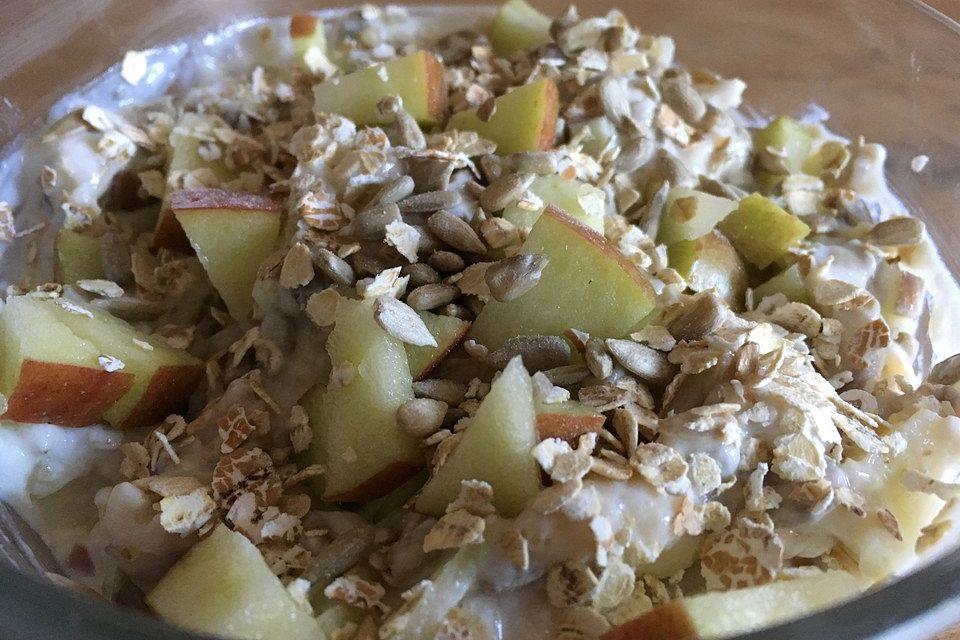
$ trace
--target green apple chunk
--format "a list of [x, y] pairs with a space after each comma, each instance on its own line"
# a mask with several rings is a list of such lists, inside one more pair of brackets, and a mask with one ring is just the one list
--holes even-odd
[[781, 166], [768, 166], [771, 162], [764, 163], [761, 167], [768, 172], [776, 174], [801, 172], [803, 166], [810, 152], [813, 140], [811, 135], [802, 125], [792, 118], [781, 116], [774, 120], [764, 128], [755, 132], [753, 140], [755, 151], [776, 158], [776, 164]]
[[513, 359], [495, 381], [464, 433], [462, 439], [446, 461], [429, 480], [415, 503], [415, 509], [422, 513], [438, 516], [443, 514], [448, 504], [458, 497], [462, 480], [480, 480], [488, 482], [493, 488], [495, 506], [500, 514], [506, 517], [515, 517], [540, 489], [539, 469], [530, 451], [538, 442], [532, 382], [519, 357]]
[[535, 209], [524, 208], [520, 201], [509, 204], [502, 212], [501, 216], [519, 228], [530, 229], [539, 218], [547, 205], [554, 205], [601, 234], [604, 230], [604, 222], [606, 195], [604, 191], [575, 179], [565, 179], [558, 175], [536, 177], [528, 190], [543, 201], [543, 205]]
[[551, 40], [550, 31], [551, 19], [535, 9], [523, 0], [509, 0], [500, 6], [495, 16], [490, 35], [490, 40], [495, 52], [499, 55], [508, 55], [516, 51], [534, 48]]
[[452, 115], [447, 124], [447, 129], [476, 131], [480, 136], [497, 143], [497, 154], [506, 155], [526, 151], [546, 150], [553, 147], [559, 107], [559, 93], [556, 85], [551, 79], [543, 78], [532, 83], [518, 87], [495, 99], [493, 113], [486, 121], [478, 115], [478, 108], [458, 112]]
[[163, 620], [192, 631], [224, 638], [243, 640], [315, 640], [323, 636], [312, 613], [293, 599], [267, 565], [259, 550], [241, 534], [220, 525], [206, 538], [197, 543], [160, 581], [145, 599], [148, 606]]
[[56, 245], [56, 274], [58, 281], [65, 284], [75, 282], [79, 280], [104, 278], [101, 243], [99, 238], [67, 229], [62, 228], [57, 232]]
[[326, 56], [327, 50], [326, 39], [322, 20], [316, 16], [309, 14], [294, 14], [290, 20], [289, 31], [295, 54], [299, 60], [303, 60], [308, 53], [310, 49], [315, 49]]
[[182, 411], [205, 371], [202, 362], [185, 351], [173, 348], [161, 340], [138, 331], [127, 323], [103, 311], [72, 304], [66, 306], [51, 304], [59, 320], [76, 335], [96, 346], [100, 353], [116, 358], [123, 363], [122, 371], [133, 376], [133, 383], [125, 395], [104, 413], [103, 419], [116, 427], [125, 428], [155, 424], [170, 414]]
[[280, 229], [282, 214], [282, 203], [269, 197], [256, 194], [223, 191], [218, 189], [201, 189], [189, 191], [178, 191], [171, 195], [170, 205], [213, 284], [223, 299], [231, 315], [238, 320], [247, 320], [253, 308], [252, 291], [261, 262], [273, 252]]
[[694, 240], [711, 232], [717, 224], [737, 208], [737, 202], [684, 187], [675, 187], [668, 193], [658, 231], [657, 242], [669, 245], [685, 240]]
[[470, 322], [451, 316], [446, 316], [425, 312], [419, 312], [420, 316], [437, 343], [437, 347], [425, 346], [416, 346], [405, 343], [404, 347], [406, 351], [410, 370], [414, 380], [423, 380], [454, 349], [460, 344], [470, 327]]
[[409, 55], [322, 82], [314, 87], [315, 109], [321, 113], [337, 113], [350, 119], [359, 125], [377, 125], [389, 122], [380, 112], [377, 105], [382, 98], [392, 95], [401, 97], [405, 110], [424, 126], [433, 125], [441, 119], [447, 107], [447, 92], [443, 66], [435, 55], [426, 51], [417, 51]]
[[760, 302], [766, 297], [781, 293], [790, 301], [809, 304], [810, 300], [806, 287], [806, 282], [799, 265], [795, 263], [780, 273], [753, 289], [753, 297], [755, 304]]
[[774, 582], [759, 586], [722, 592], [713, 592], [667, 603], [610, 630], [601, 636], [601, 640], [633, 640], [643, 638], [660, 638], [672, 640], [707, 640], [730, 637], [757, 630], [806, 615], [852, 598], [867, 586], [867, 582], [844, 571], [829, 571], [818, 575]]
[[738, 308], [742, 306], [747, 284], [747, 269], [742, 259], [727, 238], [715, 230], [695, 240], [683, 240], [668, 247], [669, 265], [687, 280], [688, 287], [696, 293], [712, 289], [733, 307]]
[[790, 249], [811, 232], [810, 228], [796, 216], [787, 212], [769, 199], [759, 194], [755, 193], [741, 200], [736, 210], [719, 223], [719, 228], [727, 237], [740, 254], [749, 262], [762, 270], [786, 254]]
[[564, 402], [548, 404], [538, 403], [536, 407], [536, 422], [538, 437], [541, 441], [548, 438], [557, 438], [565, 440], [575, 445], [579, 436], [589, 432], [598, 432], [602, 429], [605, 422], [605, 417], [593, 408], [577, 401], [570, 400]]
[[522, 253], [545, 255], [550, 259], [535, 287], [520, 297], [508, 302], [489, 301], [477, 316], [470, 333], [473, 338], [493, 351], [509, 338], [520, 335], [562, 335], [567, 329], [578, 328], [596, 337], [621, 337], [633, 330], [655, 305], [655, 294], [646, 276], [615, 247], [599, 234], [554, 206], [549, 206], [534, 226], [522, 247]]
[[363, 502], [384, 496], [408, 479], [424, 466], [418, 441], [404, 433], [397, 424], [396, 413], [402, 404], [413, 397], [411, 376], [403, 344], [385, 332], [374, 319], [373, 301], [341, 299], [337, 306], [334, 328], [329, 337], [327, 347], [333, 368], [330, 384], [306, 405], [314, 433], [313, 461], [323, 464], [326, 470], [323, 499], [331, 501]]
[[93, 424], [129, 390], [135, 378], [123, 370], [107, 371], [100, 363], [102, 352], [97, 346], [78, 336], [60, 321], [53, 302], [26, 296], [10, 296], [0, 316], [0, 336], [2, 351], [0, 374], [0, 390], [7, 399], [7, 409], [2, 418], [25, 423], [49, 423], [63, 426], [78, 427]]

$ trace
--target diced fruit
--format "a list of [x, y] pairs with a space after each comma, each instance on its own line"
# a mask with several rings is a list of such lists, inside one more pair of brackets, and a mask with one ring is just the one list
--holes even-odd
[[599, 116], [586, 121], [578, 125], [571, 125], [574, 133], [579, 133], [586, 129], [582, 144], [582, 148], [584, 152], [598, 159], [602, 158], [614, 148], [618, 139], [616, 127], [610, 119], [604, 116]]
[[890, 263], [882, 261], [878, 264], [874, 282], [874, 288], [884, 317], [889, 322], [895, 322], [901, 318], [917, 318], [922, 311], [925, 288], [924, 279], [902, 268], [899, 263]]
[[796, 216], [787, 212], [769, 199], [759, 194], [755, 193], [741, 200], [736, 210], [719, 223], [719, 228], [730, 240], [739, 253], [749, 262], [762, 270], [783, 256], [795, 245], [810, 233], [810, 228]]
[[782, 116], [777, 118], [764, 128], [755, 132], [754, 137], [754, 147], [757, 153], [768, 153], [777, 157], [779, 163], [785, 171], [774, 171], [775, 167], [764, 167], [769, 173], [800, 173], [804, 163], [810, 153], [812, 142], [812, 136], [801, 124], [789, 117]]
[[831, 571], [818, 575], [774, 582], [759, 586], [723, 592], [713, 592], [667, 603], [612, 629], [601, 636], [601, 640], [637, 640], [644, 638], [671, 640], [707, 640], [730, 637], [763, 628], [812, 613], [853, 597], [867, 586], [865, 581], [843, 571]]
[[75, 427], [93, 424], [131, 388], [135, 377], [123, 370], [108, 372], [100, 363], [101, 351], [91, 343], [78, 337], [59, 321], [52, 304], [27, 296], [9, 297], [0, 317], [3, 350], [0, 390], [7, 399], [8, 406], [3, 418], [24, 423], [47, 423]]
[[59, 282], [66, 284], [85, 279], [96, 279], [104, 277], [102, 258], [101, 242], [99, 238], [63, 228], [58, 231], [56, 242], [57, 258], [57, 278]]
[[446, 316], [425, 312], [418, 313], [437, 342], [437, 347], [404, 344], [408, 360], [410, 370], [414, 380], [422, 380], [454, 349], [461, 343], [470, 327], [470, 323], [452, 316]]
[[299, 60], [303, 60], [308, 51], [312, 48], [317, 50], [321, 53], [326, 54], [327, 48], [323, 22], [319, 17], [309, 14], [296, 14], [291, 17], [289, 31], [295, 54]]
[[727, 238], [715, 230], [695, 240], [683, 240], [668, 247], [669, 265], [687, 280], [688, 287], [696, 293], [712, 289], [733, 307], [738, 308], [743, 305], [743, 298], [747, 285], [747, 270], [743, 261]]
[[556, 84], [550, 79], [544, 78], [529, 84], [519, 87], [495, 99], [493, 114], [485, 122], [478, 114], [478, 108], [458, 112], [452, 115], [447, 124], [447, 129], [476, 131], [480, 136], [497, 143], [497, 154], [506, 155], [524, 151], [546, 150], [553, 146], [559, 105], [559, 96]]
[[202, 362], [182, 350], [173, 348], [161, 340], [138, 331], [127, 323], [100, 310], [72, 305], [68, 307], [51, 304], [59, 320], [78, 337], [93, 344], [101, 353], [117, 359], [123, 363], [123, 372], [133, 376], [133, 383], [128, 392], [103, 414], [104, 420], [117, 427], [124, 428], [154, 424], [172, 413], [179, 413], [185, 406], [204, 372]]
[[551, 23], [550, 18], [535, 9], [523, 0], [509, 0], [500, 6], [495, 16], [490, 36], [490, 40], [495, 52], [499, 55], [507, 55], [515, 51], [534, 48], [551, 40], [549, 31]]
[[603, 427], [606, 418], [591, 407], [576, 401], [567, 401], [562, 403], [544, 404], [538, 404], [536, 408], [536, 425], [539, 439], [559, 438], [575, 444], [580, 435], [590, 432], [599, 432]]
[[385, 495], [408, 479], [424, 466], [417, 440], [405, 434], [396, 423], [396, 412], [402, 404], [413, 397], [411, 376], [403, 344], [386, 333], [375, 321], [372, 301], [341, 299], [337, 306], [335, 325], [326, 344], [333, 368], [330, 383], [325, 390], [312, 392], [313, 399], [305, 405], [314, 431], [313, 461], [323, 464], [326, 470], [323, 499], [330, 501], [368, 501]]
[[317, 623], [311, 612], [295, 601], [270, 569], [258, 549], [241, 534], [220, 525], [206, 538], [197, 543], [160, 581], [144, 600], [161, 619], [192, 631], [230, 639], [257, 640], [280, 638], [287, 640], [314, 640], [322, 636]]
[[628, 334], [653, 309], [655, 296], [647, 277], [615, 247], [599, 234], [554, 206], [549, 206], [534, 226], [522, 247], [523, 253], [546, 255], [550, 259], [541, 276], [539, 283], [523, 295], [509, 302], [489, 301], [477, 317], [471, 330], [470, 336], [493, 351], [507, 339], [519, 335], [562, 335], [568, 328], [578, 328], [596, 337], [621, 337]]
[[314, 87], [315, 109], [322, 113], [336, 113], [349, 118], [359, 125], [375, 125], [387, 122], [377, 109], [378, 102], [386, 96], [395, 95], [402, 98], [404, 109], [423, 125], [432, 125], [442, 118], [447, 106], [447, 93], [443, 66], [435, 55], [426, 51], [418, 51], [404, 57], [325, 81]]
[[737, 208], [737, 202], [684, 187], [676, 187], [671, 190], [665, 203], [657, 237], [659, 243], [670, 245], [683, 240], [694, 240], [707, 234], [715, 228], [717, 224]]
[[[229, 180], [232, 176], [222, 157], [201, 156], [199, 150], [203, 141], [198, 137], [187, 135], [187, 131], [210, 129], [216, 126], [216, 121], [207, 116], [191, 113], [184, 113], [169, 137], [170, 148], [166, 174], [169, 181], [178, 175], [201, 169], [210, 170], [220, 181]], [[161, 207], [161, 212], [154, 233], [154, 242], [156, 246], [187, 253], [191, 250], [191, 246], [170, 206], [170, 197], [173, 192], [168, 182], [167, 193]]]
[[461, 481], [474, 479], [488, 482], [493, 487], [494, 503], [501, 516], [510, 517], [516, 516], [540, 489], [539, 469], [530, 451], [538, 442], [532, 382], [519, 357], [513, 359], [492, 386], [490, 392], [485, 396], [457, 446], [425, 486], [415, 505], [416, 511], [437, 516], [442, 515], [447, 505], [459, 496]]
[[781, 293], [790, 301], [800, 302], [808, 305], [810, 301], [807, 291], [804, 277], [801, 273], [799, 264], [795, 263], [786, 269], [755, 288], [753, 292], [754, 303], [759, 303], [766, 297]]
[[279, 232], [283, 208], [280, 202], [269, 197], [250, 193], [230, 192], [217, 189], [201, 189], [189, 191], [179, 191], [171, 195], [170, 205], [213, 284], [226, 304], [231, 315], [238, 320], [248, 319], [253, 306], [252, 290], [261, 263], [274, 249]]
[[531, 229], [547, 205], [554, 205], [599, 233], [603, 234], [606, 196], [602, 190], [575, 179], [565, 179], [557, 174], [549, 176], [537, 176], [528, 190], [543, 201], [543, 206], [532, 210], [526, 209], [518, 202], [508, 205], [501, 214], [503, 218], [520, 228]]

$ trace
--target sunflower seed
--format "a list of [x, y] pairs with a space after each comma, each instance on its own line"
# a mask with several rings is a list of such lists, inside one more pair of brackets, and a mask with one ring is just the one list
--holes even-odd
[[625, 79], [607, 76], [599, 82], [599, 100], [605, 116], [617, 126], [630, 116], [631, 111], [625, 85]]
[[540, 175], [551, 175], [559, 172], [559, 157], [557, 153], [549, 151], [534, 151], [532, 152], [522, 152], [514, 154], [511, 158], [515, 171], [520, 172], [528, 172]]
[[916, 245], [922, 241], [925, 228], [924, 224], [921, 220], [911, 217], [895, 217], [882, 222], [873, 227], [866, 237], [867, 242], [880, 246], [897, 246]]
[[396, 414], [397, 424], [410, 436], [421, 439], [431, 435], [439, 429], [443, 422], [449, 405], [444, 401], [427, 398], [414, 398], [401, 405]]
[[667, 327], [669, 332], [675, 339], [688, 341], [699, 340], [718, 329], [724, 323], [726, 307], [719, 297], [712, 293], [707, 293], [698, 296], [689, 304], [680, 315], [672, 320]]
[[607, 339], [605, 343], [609, 351], [624, 368], [642, 379], [659, 384], [666, 384], [674, 376], [674, 371], [664, 354], [649, 347], [630, 340], [614, 339]]
[[665, 151], [661, 151], [658, 155], [656, 161], [656, 170], [663, 180], [669, 181], [674, 186], [680, 186], [691, 187], [697, 184], [697, 179], [681, 161]]
[[706, 113], [706, 103], [692, 85], [689, 76], [683, 73], [670, 77], [665, 77], [661, 82], [661, 89], [664, 101], [682, 118], [690, 124], [696, 124], [700, 122]]
[[405, 169], [416, 186], [417, 190], [421, 192], [438, 191], [447, 190], [455, 165], [451, 160], [429, 157], [413, 156], [405, 159], [404, 164]]
[[531, 173], [510, 173], [502, 176], [491, 182], [480, 195], [479, 200], [481, 207], [490, 214], [502, 210], [507, 206], [521, 197], [534, 181], [535, 175]]
[[411, 195], [398, 202], [400, 212], [405, 214], [412, 213], [430, 213], [454, 206], [460, 202], [461, 197], [459, 193], [452, 191], [433, 191], [415, 195]]
[[322, 247], [317, 247], [314, 262], [317, 267], [326, 276], [335, 283], [346, 286], [352, 286], [356, 279], [353, 268], [344, 260], [331, 251]]
[[440, 282], [440, 276], [433, 268], [426, 264], [422, 263], [414, 263], [403, 267], [401, 271], [402, 275], [410, 276], [409, 285], [414, 288], [428, 284], [435, 284]]
[[418, 311], [425, 311], [435, 309], [451, 302], [459, 296], [460, 292], [456, 286], [445, 284], [436, 283], [432, 284], [426, 284], [416, 288], [408, 294], [406, 301], [409, 306]]
[[466, 395], [467, 389], [466, 385], [452, 380], [442, 379], [426, 379], [419, 381], [415, 381], [412, 386], [414, 392], [418, 397], [431, 399], [444, 402], [451, 407], [455, 407], [464, 401]]
[[447, 251], [435, 251], [428, 259], [427, 263], [441, 273], [456, 273], [463, 270], [466, 265], [462, 257], [455, 253]]
[[390, 335], [405, 343], [417, 346], [427, 346], [436, 347], [437, 343], [422, 319], [410, 306], [392, 297], [379, 297], [374, 304], [374, 313], [377, 323]]
[[472, 227], [464, 220], [446, 211], [441, 210], [431, 216], [427, 221], [428, 227], [433, 234], [443, 242], [460, 251], [471, 253], [486, 253], [486, 247]]
[[400, 211], [396, 204], [380, 204], [363, 210], [356, 215], [351, 227], [354, 235], [361, 239], [368, 240], [378, 240], [384, 237], [386, 227], [392, 222], [401, 220]]
[[518, 298], [532, 289], [538, 284], [543, 270], [549, 262], [549, 257], [539, 254], [518, 254], [518, 255], [503, 259], [489, 266], [486, 270], [484, 276], [487, 285], [493, 298], [501, 302], [507, 302]]
[[544, 375], [555, 385], [560, 386], [568, 386], [578, 384], [587, 378], [590, 374], [589, 370], [584, 365], [577, 364], [573, 365], [565, 365], [544, 371]]
[[398, 134], [401, 145], [416, 150], [420, 150], [426, 148], [426, 139], [416, 120], [407, 111], [398, 111], [395, 115]]
[[934, 366], [928, 375], [926, 381], [930, 383], [944, 385], [953, 385], [960, 381], [960, 354], [956, 354], [941, 361]]
[[608, 378], [613, 372], [613, 360], [606, 348], [604, 341], [598, 338], [590, 338], [585, 345], [584, 357], [587, 367], [593, 376], [600, 380]]
[[644, 136], [640, 136], [625, 141], [622, 145], [620, 153], [616, 161], [616, 168], [618, 172], [629, 173], [635, 171], [652, 160], [657, 150], [657, 142], [651, 138]]
[[394, 204], [406, 198], [414, 192], [415, 186], [415, 180], [406, 174], [392, 181], [385, 183], [373, 197], [368, 205], [368, 207], [378, 204]]
[[385, 270], [387, 266], [384, 262], [372, 256], [360, 253], [352, 255], [353, 267], [355, 272], [363, 276], [375, 276]]
[[559, 336], [553, 336], [532, 335], [530, 336], [517, 336], [510, 338], [488, 356], [488, 363], [494, 367], [502, 369], [517, 355], [521, 356], [525, 367], [531, 372], [544, 371], [568, 364], [572, 354], [571, 348], [568, 342]]

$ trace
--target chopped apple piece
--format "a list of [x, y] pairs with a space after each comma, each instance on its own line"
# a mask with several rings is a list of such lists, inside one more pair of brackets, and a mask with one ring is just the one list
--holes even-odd
[[583, 152], [599, 159], [606, 157], [615, 148], [619, 138], [616, 127], [608, 117], [594, 117], [578, 125], [572, 125], [573, 133], [584, 135], [582, 146]]
[[719, 223], [719, 228], [730, 240], [739, 253], [749, 262], [761, 269], [765, 268], [788, 252], [790, 248], [809, 234], [811, 230], [805, 223], [796, 216], [787, 212], [769, 199], [759, 194], [755, 193], [741, 200], [736, 210]]
[[874, 285], [884, 318], [890, 323], [896, 322], [901, 318], [917, 318], [922, 311], [925, 288], [924, 280], [920, 277], [903, 268], [900, 263], [890, 263], [882, 260], [878, 265], [874, 281]]
[[543, 78], [532, 83], [518, 87], [495, 99], [493, 114], [486, 120], [481, 119], [476, 109], [461, 111], [452, 115], [447, 124], [447, 129], [476, 131], [480, 136], [497, 143], [497, 154], [508, 155], [519, 152], [551, 149], [554, 143], [559, 104], [559, 96], [557, 86], [551, 79]]
[[403, 344], [386, 333], [375, 321], [372, 301], [341, 299], [337, 306], [334, 328], [329, 337], [327, 347], [333, 367], [330, 383], [325, 390], [312, 392], [313, 398], [306, 406], [314, 433], [313, 461], [323, 464], [326, 470], [323, 499], [330, 501], [369, 501], [387, 494], [419, 471], [424, 464], [417, 440], [405, 434], [396, 423], [396, 412], [402, 404], [413, 397], [411, 376]]
[[322, 20], [316, 16], [309, 14], [296, 14], [291, 17], [289, 31], [295, 54], [299, 60], [303, 60], [311, 48], [325, 55], [327, 51], [326, 39]]
[[778, 162], [783, 167], [763, 167], [766, 171], [776, 174], [801, 172], [804, 163], [810, 153], [813, 140], [811, 135], [802, 125], [792, 118], [782, 116], [775, 119], [763, 129], [756, 131], [754, 135], [754, 147], [757, 153], [767, 153], [777, 158]]
[[470, 336], [493, 351], [509, 338], [519, 335], [562, 335], [567, 329], [578, 328], [596, 337], [621, 337], [628, 334], [654, 307], [655, 294], [646, 276], [615, 247], [599, 234], [554, 206], [549, 206], [534, 226], [522, 247], [523, 253], [546, 255], [550, 259], [537, 285], [520, 297], [505, 303], [492, 300], [487, 303], [474, 322]]
[[540, 45], [551, 41], [550, 31], [551, 19], [535, 9], [523, 0], [508, 0], [499, 7], [494, 19], [490, 35], [490, 40], [495, 52], [499, 55], [504, 56], [519, 50], [531, 49]]
[[432, 125], [441, 119], [447, 107], [447, 92], [443, 66], [435, 55], [426, 51], [417, 51], [404, 57], [325, 81], [314, 87], [315, 109], [322, 113], [336, 113], [349, 118], [359, 125], [377, 125], [387, 122], [378, 109], [378, 102], [386, 96], [395, 95], [402, 99], [405, 110], [423, 125]]
[[601, 636], [601, 640], [638, 640], [642, 638], [661, 638], [667, 640], [707, 640], [731, 637], [801, 617], [854, 597], [867, 586], [867, 582], [844, 571], [830, 571], [819, 575], [779, 581], [759, 586], [723, 592], [713, 592], [667, 603], [612, 629]]
[[58, 231], [56, 240], [57, 262], [57, 277], [58, 281], [65, 284], [87, 279], [96, 279], [104, 277], [102, 262], [102, 255], [101, 242], [99, 238], [63, 228]]
[[805, 279], [800, 270], [799, 264], [795, 263], [786, 269], [755, 288], [753, 292], [754, 303], [759, 303], [766, 297], [781, 293], [789, 300], [806, 304], [810, 302], [806, 287]]
[[494, 504], [500, 514], [506, 517], [515, 517], [540, 489], [539, 469], [530, 451], [538, 442], [532, 382], [519, 357], [515, 357], [494, 382], [489, 393], [485, 396], [457, 446], [425, 486], [415, 504], [416, 511], [437, 516], [443, 514], [447, 505], [458, 497], [462, 480], [480, 480], [488, 482], [493, 488]]
[[687, 280], [688, 287], [696, 293], [712, 289], [723, 299], [736, 309], [742, 307], [744, 295], [747, 287], [747, 269], [742, 259], [725, 236], [715, 230], [695, 240], [683, 240], [668, 247], [669, 265]]
[[248, 319], [253, 306], [252, 290], [261, 263], [274, 249], [280, 227], [283, 207], [280, 202], [269, 197], [250, 193], [229, 192], [217, 189], [201, 189], [189, 191], [180, 191], [171, 195], [170, 204], [213, 285], [221, 295], [231, 315], [238, 320]]
[[602, 429], [606, 418], [589, 406], [576, 401], [568, 401], [560, 403], [544, 404], [536, 404], [536, 422], [538, 437], [541, 441], [548, 438], [559, 438], [575, 444], [580, 435], [590, 432], [598, 432]]
[[101, 353], [117, 359], [124, 364], [122, 371], [133, 376], [133, 383], [125, 395], [103, 414], [104, 420], [117, 427], [124, 428], [154, 424], [172, 413], [178, 413], [186, 406], [204, 371], [202, 362], [182, 350], [173, 348], [161, 340], [138, 331], [127, 323], [103, 311], [74, 304], [62, 306], [54, 302], [50, 304], [60, 321], [78, 337], [94, 345]]
[[287, 640], [314, 640], [322, 636], [316, 620], [310, 611], [295, 601], [278, 578], [272, 572], [258, 549], [241, 534], [219, 524], [209, 536], [199, 542], [168, 572], [145, 598], [146, 603], [161, 619], [192, 631], [238, 640], [263, 640], [269, 638], [283, 638]]
[[435, 367], [439, 365], [446, 356], [461, 343], [470, 327], [470, 323], [455, 317], [435, 314], [427, 312], [419, 312], [420, 316], [437, 343], [436, 347], [403, 344], [406, 350], [410, 370], [414, 380], [418, 381], [426, 378]]
[[93, 424], [131, 388], [135, 377], [122, 370], [108, 371], [100, 363], [100, 356], [105, 355], [96, 346], [74, 334], [59, 320], [52, 304], [27, 296], [9, 297], [0, 317], [3, 353], [0, 375], [0, 388], [8, 403], [5, 419], [28, 423], [44, 422], [64, 426], [77, 427]]
[[676, 187], [671, 189], [664, 206], [663, 213], [658, 231], [657, 242], [670, 245], [683, 240], [694, 240], [711, 232], [717, 224], [737, 208], [737, 202], [684, 187]]
[[531, 209], [525, 207], [526, 203], [515, 202], [507, 206], [501, 214], [503, 218], [522, 229], [530, 229], [538, 219], [547, 205], [554, 205], [599, 233], [603, 234], [606, 196], [604, 191], [575, 179], [565, 179], [557, 174], [549, 176], [537, 176], [528, 190], [543, 201], [543, 206]]

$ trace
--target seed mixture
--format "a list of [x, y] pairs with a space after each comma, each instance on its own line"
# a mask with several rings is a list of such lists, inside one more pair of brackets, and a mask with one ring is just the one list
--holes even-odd
[[[918, 265], [930, 246], [923, 224], [892, 199], [883, 182], [884, 148], [783, 117], [759, 127], [740, 114], [745, 83], [675, 62], [672, 39], [642, 33], [618, 11], [583, 19], [576, 11], [527, 21], [535, 41], [505, 52], [495, 26], [407, 38], [415, 19], [404, 9], [363, 6], [325, 25], [311, 16], [295, 16], [287, 33], [264, 26], [263, 39], [294, 39], [294, 53], [217, 84], [114, 111], [88, 105], [50, 127], [41, 140], [51, 159], [38, 178], [61, 226], [58, 276], [44, 277], [33, 228], [21, 229], [11, 206], [0, 207], [2, 241], [27, 245], [29, 269], [7, 292], [7, 312], [21, 297], [80, 318], [116, 317], [134, 326], [138, 357], [167, 349], [188, 353], [197, 375], [174, 399], [178, 411], [124, 428], [116, 464], [99, 472], [95, 523], [73, 549], [64, 572], [108, 598], [147, 606], [177, 624], [229, 637], [622, 639], [660, 605], [686, 598], [695, 624], [697, 596], [738, 590], [842, 575], [856, 586], [836, 600], [907, 570], [953, 531], [960, 446], [960, 359], [937, 352], [931, 318], [945, 312]], [[279, 590], [295, 632], [260, 612], [244, 627], [244, 595], [224, 612], [178, 615], [170, 601], [205, 598], [184, 578], [230, 531], [256, 547], [252, 562], [261, 557]], [[425, 61], [426, 107], [389, 67], [397, 60]], [[139, 375], [141, 366], [110, 352], [95, 354], [103, 373]], [[122, 65], [128, 83], [141, 82], [147, 64], [132, 51]], [[256, 214], [275, 221], [261, 254], [248, 253], [259, 232]], [[214, 209], [213, 236], [180, 214]], [[236, 299], [228, 282], [244, 267], [253, 287]], [[205, 564], [215, 587], [243, 579]], [[344, 97], [339, 112], [323, 108], [330, 86]], [[66, 149], [87, 148], [87, 163], [71, 167]], [[370, 83], [353, 89], [351, 74], [367, 69]], [[496, 17], [531, 8], [511, 0]], [[234, 243], [218, 254], [206, 237]], [[507, 96], [536, 95], [518, 108]]]

